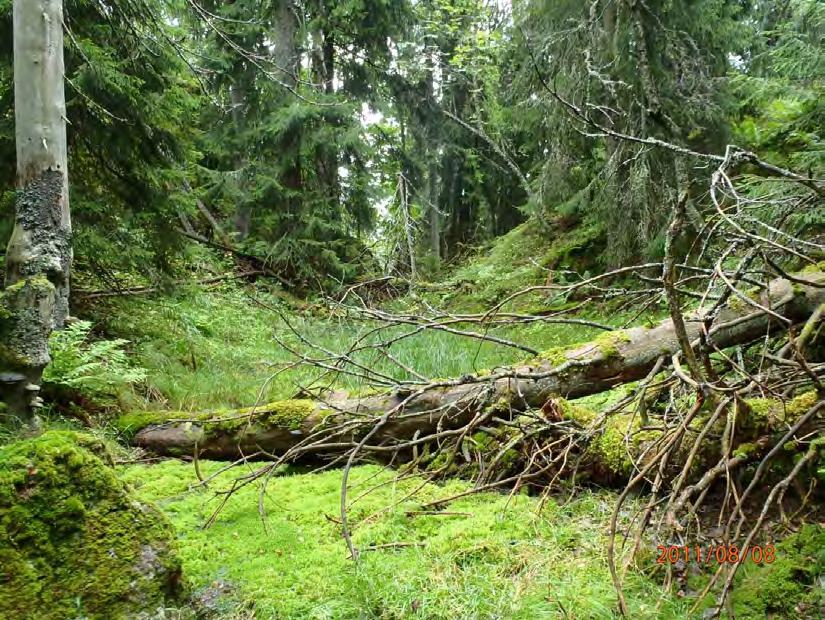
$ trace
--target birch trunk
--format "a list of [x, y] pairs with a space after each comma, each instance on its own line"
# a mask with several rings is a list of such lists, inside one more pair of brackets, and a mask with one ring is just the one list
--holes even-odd
[[63, 0], [15, 0], [13, 6], [15, 113], [17, 169], [17, 195], [14, 227], [6, 256], [6, 275], [0, 314], [0, 399], [6, 403], [12, 414], [25, 419], [31, 417], [31, 405], [38, 402], [37, 393], [43, 369], [49, 361], [48, 338], [52, 330], [63, 326], [69, 311], [69, 277], [72, 257], [67, 165], [66, 120], [64, 87], [63, 32]]

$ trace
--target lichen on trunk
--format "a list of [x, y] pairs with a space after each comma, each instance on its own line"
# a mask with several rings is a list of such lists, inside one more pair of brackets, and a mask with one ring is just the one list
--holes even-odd
[[0, 400], [13, 417], [33, 421], [32, 410], [39, 405], [38, 391], [42, 372], [48, 361], [48, 338], [52, 330], [62, 327], [69, 313], [69, 278], [72, 258], [68, 184], [63, 46], [63, 4], [61, 0], [15, 0], [13, 5], [15, 124], [18, 193], [15, 208], [15, 223], [6, 256], [5, 290], [0, 297]]

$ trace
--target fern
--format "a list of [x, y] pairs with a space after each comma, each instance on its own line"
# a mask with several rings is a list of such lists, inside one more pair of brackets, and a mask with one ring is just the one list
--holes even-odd
[[87, 321], [76, 321], [61, 331], [54, 332], [50, 339], [50, 353], [53, 361], [45, 368], [43, 378], [44, 382], [73, 389], [87, 396], [98, 399], [118, 396], [125, 389], [144, 380], [146, 376], [146, 370], [131, 363], [123, 348], [129, 342], [125, 339], [103, 340], [91, 340], [89, 336], [92, 325]]

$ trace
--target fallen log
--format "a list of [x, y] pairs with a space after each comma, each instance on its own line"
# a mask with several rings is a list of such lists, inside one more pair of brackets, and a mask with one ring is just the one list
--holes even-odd
[[[349, 452], [356, 443], [369, 441], [370, 450], [391, 453], [399, 442], [415, 446], [425, 437], [449, 436], [450, 432], [506, 412], [511, 417], [521, 411], [540, 408], [550, 400], [559, 397], [573, 399], [609, 390], [613, 387], [645, 378], [662, 358], [669, 359], [680, 350], [673, 324], [669, 319], [652, 328], [640, 327], [606, 333], [583, 344], [548, 351], [533, 359], [514, 366], [459, 379], [435, 382], [425, 386], [403, 386], [393, 391], [367, 396], [337, 394], [325, 399], [286, 400], [246, 409], [193, 415], [185, 412], [138, 413], [121, 416], [117, 426], [131, 434], [133, 444], [159, 455], [180, 455], [197, 453], [205, 459], [232, 459], [251, 454], [281, 455], [323, 436], [324, 440], [299, 455], [327, 458]], [[825, 272], [813, 271], [773, 280], [758, 298], [745, 302], [738, 299], [721, 309], [701, 345], [720, 350], [755, 340], [809, 318], [825, 300]], [[688, 317], [686, 327], [692, 347], [699, 349], [704, 317]]]

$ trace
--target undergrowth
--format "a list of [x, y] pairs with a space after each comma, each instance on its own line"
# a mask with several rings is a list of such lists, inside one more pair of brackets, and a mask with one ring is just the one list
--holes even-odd
[[[219, 583], [233, 593], [219, 604], [226, 614], [240, 601], [253, 602], [257, 619], [369, 618], [396, 619], [415, 618], [501, 618], [530, 620], [541, 618], [612, 618], [616, 602], [605, 559], [606, 525], [615, 497], [609, 493], [583, 493], [565, 506], [549, 500], [537, 516], [538, 499], [521, 495], [480, 494], [452, 502], [443, 514], [413, 514], [420, 503], [463, 490], [468, 483], [453, 481], [444, 486], [424, 484], [414, 501], [405, 500], [406, 494], [423, 483], [417, 478], [392, 483], [395, 473], [375, 466], [361, 466], [352, 471], [349, 499], [354, 541], [363, 551], [358, 565], [349, 560], [337, 521], [341, 474], [334, 472], [282, 476], [270, 480], [265, 502], [267, 518], [264, 526], [257, 509], [259, 487], [247, 486], [232, 496], [212, 528], [201, 528], [219, 501], [213, 491], [229, 482], [229, 473], [207, 490], [189, 490], [197, 482], [191, 466], [170, 460], [153, 466], [135, 465], [123, 468], [122, 477], [133, 485], [142, 499], [156, 502], [174, 523], [179, 533], [184, 571], [195, 591], [205, 592]], [[635, 618], [686, 618], [687, 602], [666, 596], [657, 607], [661, 591], [655, 582], [633, 572], [625, 584]], [[215, 472], [222, 464], [202, 461], [203, 475]], [[386, 484], [361, 498], [360, 493], [380, 483]]]
[[43, 380], [46, 384], [77, 392], [102, 403], [113, 401], [122, 396], [136, 384], [146, 380], [146, 370], [134, 365], [124, 348], [128, 343], [126, 339], [103, 340], [92, 338], [90, 334], [92, 327], [92, 322], [79, 320], [71, 323], [61, 330], [53, 332], [49, 340], [49, 350], [51, 361], [44, 371]]
[[600, 248], [603, 241], [603, 231], [595, 224], [583, 223], [567, 231], [555, 231], [552, 235], [536, 226], [535, 222], [528, 221], [495, 240], [491, 246], [454, 271], [444, 283], [445, 292], [438, 298], [442, 303], [465, 312], [472, 310], [486, 311], [490, 306], [516, 291], [531, 286], [546, 284], [549, 278], [556, 283], [564, 283], [570, 269], [586, 276], [590, 275], [590, 271], [598, 267]]
[[[296, 360], [279, 342], [315, 357], [328, 357], [325, 351], [340, 353], [377, 325], [364, 321], [356, 322], [338, 317], [322, 302], [299, 302], [264, 284], [245, 286], [229, 281], [208, 289], [192, 285], [146, 297], [132, 296], [101, 301], [94, 307], [95, 329], [107, 337], [128, 339], [134, 365], [147, 371], [143, 402], [127, 402], [127, 409], [168, 409], [190, 411], [246, 406], [294, 396], [309, 386], [360, 392], [366, 388], [358, 379], [344, 376], [318, 378], [318, 369], [284, 367]], [[555, 284], [572, 277], [565, 269], [575, 268], [585, 277], [597, 265], [601, 231], [584, 223], [549, 239], [527, 223], [514, 229], [448, 276], [444, 282], [435, 285], [419, 284], [406, 296], [386, 303], [395, 313], [420, 312], [425, 305], [464, 313], [489, 310], [491, 304], [525, 287], [545, 283], [551, 271]], [[518, 362], [532, 357], [523, 350], [427, 329], [392, 346], [392, 354], [405, 366], [428, 378], [456, 377]], [[588, 340], [601, 331], [580, 325], [536, 324], [491, 328], [474, 324], [456, 324], [451, 326], [505, 338], [540, 352]], [[379, 350], [353, 355], [356, 361], [399, 380], [412, 378], [390, 362]], [[545, 291], [523, 297], [504, 309], [539, 313], [549, 308], [549, 293]], [[638, 320], [631, 314], [606, 307], [590, 311], [588, 319], [618, 326]], [[383, 338], [414, 329], [408, 326], [383, 332]], [[553, 309], [575, 303], [555, 299]], [[311, 344], [298, 339], [293, 330], [303, 335]], [[376, 342], [374, 335], [363, 342]]]
[[[139, 300], [122, 300], [111, 304], [104, 321], [105, 332], [130, 339], [135, 363], [147, 371], [150, 397], [165, 399], [167, 408], [178, 410], [196, 410], [244, 406], [293, 396], [319, 376], [316, 369], [293, 368], [277, 373], [296, 358], [277, 342], [285, 342], [289, 347], [323, 357], [319, 350], [313, 351], [294, 334], [284, 320], [270, 308], [283, 302], [273, 295], [228, 285], [217, 290], [185, 289], [174, 295]], [[399, 342], [392, 349], [393, 355], [407, 366], [428, 377], [452, 377], [513, 363], [529, 357], [525, 351], [442, 332], [428, 331]], [[281, 305], [291, 326], [313, 343], [335, 352], [346, 351], [350, 344], [373, 327], [371, 323], [356, 323], [317, 314], [319, 307], [301, 311]], [[491, 329], [485, 333], [510, 339], [538, 350], [543, 350], [585, 340], [599, 330], [578, 326], [534, 324], [525, 326]], [[354, 356], [369, 367], [388, 373], [399, 379], [408, 377], [377, 351]], [[359, 391], [365, 387], [356, 379], [340, 376], [317, 385]], [[252, 294], [267, 305], [262, 307], [251, 300]], [[157, 403], [145, 402], [143, 408], [157, 408]], [[387, 333], [399, 334], [400, 328]]]

